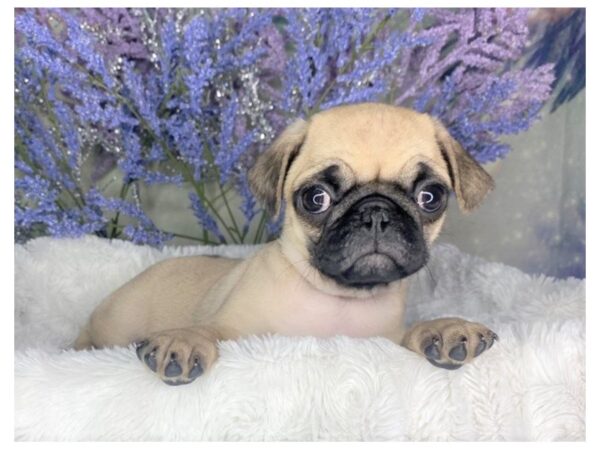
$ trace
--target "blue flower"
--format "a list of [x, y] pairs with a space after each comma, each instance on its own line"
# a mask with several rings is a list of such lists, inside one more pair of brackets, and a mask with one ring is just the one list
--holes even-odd
[[83, 61], [87, 69], [93, 74], [101, 77], [105, 85], [112, 89], [115, 83], [113, 78], [109, 73], [105, 65], [104, 60], [100, 54], [94, 49], [95, 43], [92, 35], [83, 31], [81, 23], [76, 20], [74, 16], [68, 13], [61, 11], [60, 16], [66, 24], [67, 30], [67, 43], [75, 53], [78, 59]]
[[[320, 110], [347, 103], [381, 101], [408, 106], [441, 118], [455, 138], [478, 160], [485, 163], [505, 156], [511, 147], [499, 141], [501, 136], [527, 130], [552, 92], [553, 64], [522, 68], [515, 64], [527, 49], [527, 11], [510, 9], [415, 9], [345, 8], [259, 9], [231, 8], [206, 10], [161, 10], [151, 13], [152, 20], [143, 23], [135, 10], [46, 10], [45, 16], [33, 9], [18, 10], [15, 17], [15, 227], [17, 240], [44, 234], [63, 236], [92, 233], [160, 246], [172, 236], [159, 230], [139, 205], [126, 199], [127, 188], [121, 190], [123, 198], [105, 197], [106, 171], [88, 181], [83, 163], [97, 161], [121, 170], [111, 177], [125, 186], [171, 182], [196, 192], [190, 195], [191, 209], [201, 228], [221, 242], [245, 237], [259, 210], [247, 183], [247, 167], [283, 126], [299, 115], [307, 118]], [[241, 235], [229, 231], [239, 226], [221, 218], [212, 205], [223, 198], [203, 197], [208, 183], [219, 183], [218, 191], [236, 192], [244, 221]], [[266, 222], [269, 237], [278, 233], [283, 219], [283, 215]], [[578, 32], [574, 45], [582, 40]], [[126, 215], [127, 226], [119, 220]]]
[[225, 239], [220, 230], [216, 222], [203, 205], [199, 197], [194, 193], [190, 193], [189, 197], [191, 204], [191, 208], [195, 216], [198, 220], [201, 226], [208, 231], [218, 238], [220, 242], [225, 243]]

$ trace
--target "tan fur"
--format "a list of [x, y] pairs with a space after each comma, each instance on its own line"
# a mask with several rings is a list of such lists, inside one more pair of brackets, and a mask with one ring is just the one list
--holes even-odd
[[[322, 276], [309, 262], [307, 239], [311, 232], [288, 205], [281, 237], [246, 260], [203, 257], [176, 258], [159, 263], [136, 277], [107, 298], [96, 310], [76, 343], [76, 348], [113, 346], [146, 340], [138, 352], [143, 361], [156, 360], [156, 367], [149, 364], [164, 380], [193, 381], [185, 375], [200, 359], [205, 370], [216, 360], [217, 339], [232, 339], [247, 335], [270, 333], [325, 336], [341, 334], [360, 337], [385, 336], [423, 354], [423, 329], [414, 327], [407, 335], [403, 329], [404, 303], [407, 283], [406, 278], [369, 291], [345, 288]], [[255, 194], [276, 213], [283, 198], [290, 206], [294, 189], [311, 176], [328, 165], [338, 164], [346, 182], [391, 181], [409, 183], [413, 178], [420, 162], [426, 162], [449, 186], [453, 182], [463, 209], [473, 209], [491, 187], [491, 179], [460, 147], [438, 122], [428, 116], [406, 109], [378, 104], [362, 104], [336, 108], [316, 114], [308, 122], [298, 121], [291, 125], [258, 160], [250, 175]], [[467, 322], [454, 319], [454, 338], [486, 331]], [[428, 245], [439, 235], [443, 218], [423, 228]], [[168, 365], [176, 358], [183, 367], [183, 375], [174, 377], [165, 375]], [[441, 141], [449, 154], [450, 169], [440, 149]], [[428, 336], [437, 328], [447, 329], [448, 323], [442, 325], [431, 323]]]
[[443, 154], [447, 157], [454, 190], [457, 196], [459, 206], [464, 211], [470, 211], [478, 206], [489, 191], [493, 189], [494, 183], [492, 179], [468, 153], [464, 151], [458, 142], [453, 138], [439, 121], [433, 120], [435, 132]]

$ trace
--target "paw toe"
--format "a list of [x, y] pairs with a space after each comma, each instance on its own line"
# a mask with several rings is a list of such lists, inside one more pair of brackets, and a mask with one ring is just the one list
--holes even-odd
[[195, 360], [193, 365], [189, 372], [188, 377], [192, 380], [193, 380], [200, 376], [204, 371], [204, 370], [200, 361], [199, 360]]
[[494, 332], [491, 332], [491, 335], [489, 341], [488, 349], [492, 347], [493, 346], [494, 342], [499, 340], [499, 336]]
[[137, 355], [144, 365], [157, 374], [162, 381], [171, 386], [176, 386], [190, 383], [205, 373], [215, 361], [218, 355], [217, 343], [214, 335], [203, 329], [189, 328], [191, 329], [174, 329], [156, 333], [146, 339], [136, 342], [134, 347]]
[[434, 360], [438, 360], [441, 358], [440, 345], [440, 339], [434, 336], [434, 337], [430, 339], [430, 344], [427, 340], [425, 343], [425, 347], [423, 351], [426, 357]]
[[182, 374], [183, 371], [181, 366], [177, 360], [177, 354], [172, 352], [170, 362], [166, 365], [164, 372], [165, 377], [176, 377]]
[[144, 355], [144, 361], [148, 368], [154, 372], [158, 371], [157, 370], [157, 363], [156, 354], [157, 348], [154, 348], [152, 351]]
[[461, 361], [461, 362], [465, 360], [467, 356], [467, 351], [466, 347], [465, 342], [461, 342], [461, 343], [451, 348], [450, 352], [449, 350], [449, 355], [452, 359], [457, 361]]
[[145, 340], [137, 342], [134, 345], [138, 359], [142, 360], [144, 348], [149, 344], [149, 340]]
[[487, 346], [486, 340], [485, 340], [483, 335], [479, 333], [479, 341], [475, 349], [474, 354], [475, 357], [479, 356], [482, 352], [486, 350]]

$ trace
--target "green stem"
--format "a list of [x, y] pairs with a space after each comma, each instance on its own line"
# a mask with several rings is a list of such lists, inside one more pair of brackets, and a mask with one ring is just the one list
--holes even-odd
[[227, 197], [224, 192], [223, 187], [218, 179], [219, 173], [218, 175], [218, 170], [214, 166], [214, 170], [217, 177], [217, 181], [216, 182], [219, 188], [221, 194], [220, 195], [222, 198], [230, 219], [233, 226], [232, 231], [235, 231], [239, 239], [239, 243], [243, 243], [243, 237], [240, 231], [228, 201]]
[[[120, 216], [120, 211], [117, 211], [114, 218], [111, 220], [110, 227], [110, 231], [108, 232], [109, 238], [113, 238], [117, 237], [117, 231], [119, 227], [118, 223]], [[128, 192], [130, 184], [132, 183], [128, 182], [122, 185], [119, 196], [121, 200], [124, 200]]]
[[[232, 232], [234, 230], [239, 239], [239, 243], [243, 243], [243, 236], [242, 236], [239, 228], [229, 204], [227, 197], [224, 192], [222, 184], [220, 182], [219, 177], [220, 175], [218, 169], [214, 163], [214, 158], [210, 150], [209, 143], [204, 139], [204, 153], [208, 161], [209, 166], [212, 167], [215, 177], [216, 182], [218, 186], [220, 194], [217, 198], [222, 198], [230, 219], [233, 226]], [[198, 131], [203, 138], [204, 136], [201, 129], [198, 129]], [[195, 121], [196, 128], [199, 128], [199, 125], [197, 121]]]
[[221, 184], [222, 183], [217, 182], [219, 187], [220, 192], [223, 197], [224, 204], [233, 225], [233, 230], [237, 234], [239, 239], [239, 243], [243, 243], [243, 241], [244, 237], [242, 235], [234, 216], [226, 196], [223, 192], [223, 188]]
[[219, 242], [214, 241], [209, 239], [208, 237], [204, 238], [201, 238], [184, 234], [180, 233], [177, 233], [169, 231], [163, 231], [166, 233], [173, 235], [173, 236], [182, 238], [196, 241], [211, 245], [219, 245]]
[[194, 188], [199, 198], [213, 213], [215, 217], [222, 225], [228, 233], [232, 240], [236, 242], [235, 237], [232, 232], [214, 206], [208, 199], [199, 185], [195, 181], [192, 173], [189, 167], [175, 157], [166, 144], [160, 139], [156, 139], [163, 150], [172, 162], [180, 168], [180, 171], [184, 177]]
[[[220, 243], [215, 241], [208, 238], [204, 239], [199, 237], [188, 235], [182, 233], [174, 232], [166, 230], [160, 230], [165, 233], [170, 234], [176, 237], [180, 237], [181, 238], [200, 242], [204, 244], [211, 245], [219, 245]], [[123, 225], [116, 225], [117, 231], [123, 230], [126, 227]]]
[[264, 225], [265, 227], [267, 213], [263, 209], [261, 217], [258, 224], [254, 240], [254, 244], [260, 243], [259, 238], [263, 237], [262, 236], [263, 232]]
[[226, 188], [221, 189], [221, 193], [220, 193], [213, 198], [213, 201], [216, 206], [218, 200], [219, 200], [223, 197], [229, 194], [229, 193], [233, 188], [233, 186], [231, 184], [225, 187]]

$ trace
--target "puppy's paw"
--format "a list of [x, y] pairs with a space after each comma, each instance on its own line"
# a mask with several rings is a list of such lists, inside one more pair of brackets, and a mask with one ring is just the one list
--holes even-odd
[[402, 341], [403, 346], [426, 357], [429, 362], [435, 366], [450, 370], [454, 370], [471, 361], [485, 351], [491, 348], [498, 337], [495, 333], [483, 325], [458, 318], [444, 318], [423, 322], [419, 322], [406, 332]]
[[217, 342], [218, 336], [213, 330], [199, 328], [188, 328], [167, 330], [156, 333], [141, 341], [135, 343], [137, 355], [144, 365], [157, 374], [165, 383], [173, 386], [190, 383], [210, 368], [218, 357]]

